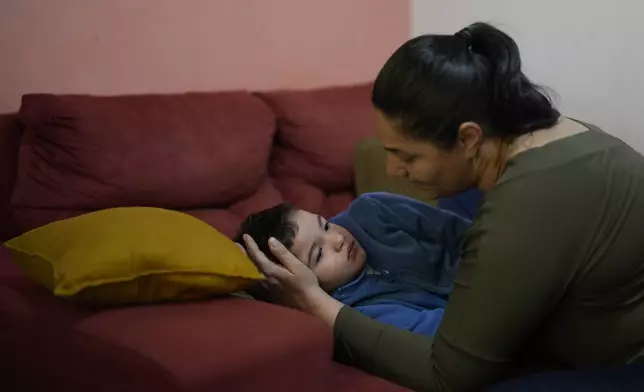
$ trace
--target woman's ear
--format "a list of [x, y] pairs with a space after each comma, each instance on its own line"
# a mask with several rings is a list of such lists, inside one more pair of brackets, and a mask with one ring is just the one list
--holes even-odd
[[479, 149], [483, 142], [483, 131], [480, 125], [475, 122], [466, 122], [459, 125], [457, 144], [462, 150], [467, 159], [474, 158], [478, 153]]

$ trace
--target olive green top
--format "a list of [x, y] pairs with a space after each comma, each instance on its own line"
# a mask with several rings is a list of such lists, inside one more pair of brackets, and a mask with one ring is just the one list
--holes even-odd
[[335, 324], [336, 358], [416, 390], [441, 391], [477, 390], [506, 377], [518, 363], [545, 361], [576, 368], [644, 361], [644, 158], [621, 141], [598, 130], [594, 129], [522, 153], [511, 160], [504, 174], [489, 193], [465, 240], [460, 268], [442, 323], [434, 339], [404, 331], [377, 322], [346, 306], [340, 311]]

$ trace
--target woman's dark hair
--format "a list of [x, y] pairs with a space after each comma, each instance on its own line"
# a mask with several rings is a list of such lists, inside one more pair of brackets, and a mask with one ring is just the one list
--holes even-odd
[[523, 74], [518, 46], [512, 38], [491, 25], [479, 22], [469, 26], [454, 35], [425, 35], [414, 38], [404, 44], [389, 58], [376, 79], [372, 95], [372, 101], [375, 107], [388, 117], [399, 122], [402, 132], [411, 137], [431, 141], [445, 149], [452, 148], [457, 140], [458, 128], [462, 123], [470, 121], [478, 123], [483, 129], [485, 136], [509, 139], [543, 128], [551, 127], [556, 123], [560, 115], [546, 94]]
[[272, 236], [282, 243], [286, 248], [290, 250], [298, 230], [298, 227], [294, 220], [294, 215], [296, 210], [290, 203], [282, 203], [275, 206], [248, 216], [241, 225], [238, 233], [234, 241], [240, 243], [245, 249], [245, 244], [242, 238], [244, 234], [250, 235], [257, 244], [259, 249], [270, 259], [275, 262], [279, 263], [268, 246], [268, 241]]

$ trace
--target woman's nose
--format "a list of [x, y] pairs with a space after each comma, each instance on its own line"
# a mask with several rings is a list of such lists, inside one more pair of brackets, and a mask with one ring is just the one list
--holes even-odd
[[387, 176], [392, 177], [406, 177], [406, 172], [400, 160], [392, 154], [388, 152], [387, 157], [386, 166], [386, 170]]

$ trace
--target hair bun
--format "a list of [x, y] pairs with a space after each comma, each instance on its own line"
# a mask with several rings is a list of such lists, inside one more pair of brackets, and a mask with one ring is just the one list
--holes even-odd
[[466, 46], [471, 52], [472, 48], [472, 35], [469, 28], [468, 29], [467, 27], [463, 29], [454, 34], [457, 37], [463, 40], [464, 40]]
[[468, 28], [464, 28], [456, 33], [454, 35], [463, 39], [468, 43], [468, 46], [471, 43], [472, 37], [470, 32]]

